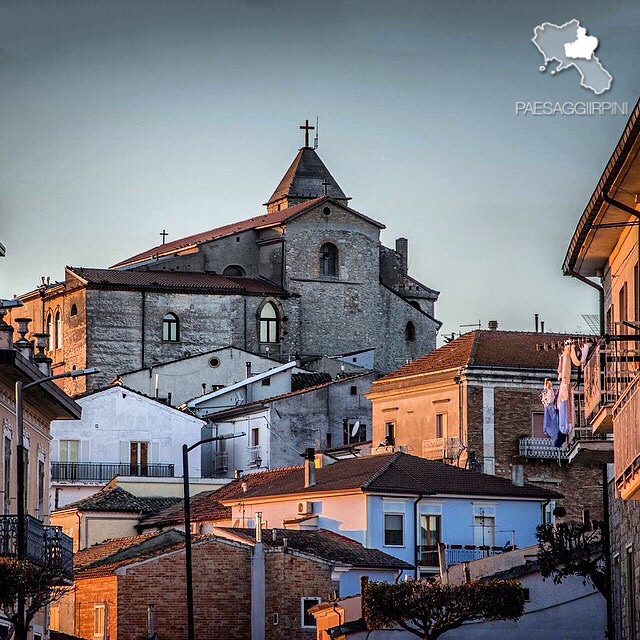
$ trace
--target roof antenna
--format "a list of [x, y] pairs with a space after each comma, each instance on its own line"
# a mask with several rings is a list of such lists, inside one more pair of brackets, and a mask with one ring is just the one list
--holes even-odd
[[316, 132], [314, 138], [314, 144], [313, 148], [314, 150], [318, 148], [319, 143], [318, 139], [319, 133], [319, 121], [317, 116], [316, 121]]

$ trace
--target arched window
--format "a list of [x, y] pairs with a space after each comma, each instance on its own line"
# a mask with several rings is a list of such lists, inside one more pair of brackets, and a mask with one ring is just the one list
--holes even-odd
[[246, 273], [242, 266], [236, 265], [228, 265], [223, 271], [222, 275], [226, 277], [245, 277]]
[[179, 320], [177, 315], [170, 312], [165, 315], [162, 322], [162, 340], [166, 342], [177, 342], [179, 339]]
[[48, 343], [47, 348], [51, 351], [54, 347], [54, 333], [53, 316], [51, 312], [47, 313], [46, 326], [46, 332], [48, 335]]
[[73, 317], [77, 316], [77, 312], [78, 313], [76, 304], [72, 304], [70, 311], [70, 316]]
[[415, 326], [413, 322], [410, 321], [406, 323], [405, 330], [405, 337], [406, 341], [415, 341], [416, 337], [416, 330]]
[[275, 343], [279, 342], [278, 320], [277, 310], [271, 302], [267, 302], [261, 309], [259, 319], [259, 341], [262, 343]]
[[57, 310], [55, 316], [55, 338], [54, 349], [61, 349], [63, 345], [62, 344], [62, 325], [61, 314], [60, 310]]
[[417, 301], [413, 300], [414, 301], [409, 301], [409, 304], [413, 307], [419, 310], [421, 310], [420, 304]]
[[338, 249], [333, 243], [324, 243], [320, 250], [320, 276], [335, 277], [338, 275]]

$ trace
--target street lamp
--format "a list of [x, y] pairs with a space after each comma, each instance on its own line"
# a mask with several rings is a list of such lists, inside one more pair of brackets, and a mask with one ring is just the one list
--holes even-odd
[[[17, 554], [18, 561], [24, 559], [25, 553], [25, 501], [24, 454], [23, 436], [24, 432], [23, 405], [23, 392], [28, 389], [40, 385], [45, 382], [63, 378], [74, 378], [99, 373], [98, 369], [92, 367], [84, 369], [79, 369], [55, 375], [46, 376], [25, 385], [19, 379], [15, 384], [15, 404], [17, 440]], [[19, 590], [18, 594], [17, 611], [16, 640], [26, 640], [27, 634], [24, 615], [25, 611], [25, 604], [23, 595]]]
[[210, 437], [201, 440], [190, 446], [186, 444], [182, 444], [183, 472], [184, 521], [185, 531], [186, 579], [187, 589], [187, 611], [188, 633], [188, 640], [195, 640], [193, 589], [192, 562], [191, 533], [190, 498], [188, 456], [189, 452], [202, 445], [216, 441], [231, 439], [244, 436], [246, 433], [237, 433]]

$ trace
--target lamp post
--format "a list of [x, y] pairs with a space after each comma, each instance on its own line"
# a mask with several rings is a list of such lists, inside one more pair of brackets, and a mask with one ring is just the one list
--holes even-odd
[[[63, 378], [74, 378], [99, 373], [98, 369], [93, 368], [80, 369], [54, 375], [46, 376], [25, 385], [19, 379], [15, 384], [15, 404], [17, 440], [17, 543], [16, 548], [18, 560], [23, 560], [25, 556], [25, 545], [26, 505], [24, 467], [24, 443], [23, 392], [28, 389], [40, 385], [45, 382]], [[25, 603], [23, 594], [18, 591], [17, 610], [16, 640], [27, 640], [27, 629], [25, 623]]]
[[242, 437], [246, 433], [238, 433], [211, 437], [203, 439], [190, 446], [186, 444], [182, 444], [183, 474], [184, 517], [185, 535], [185, 548], [187, 599], [187, 606], [188, 640], [195, 640], [193, 589], [192, 558], [191, 531], [190, 498], [188, 456], [189, 452], [205, 444], [217, 441]]

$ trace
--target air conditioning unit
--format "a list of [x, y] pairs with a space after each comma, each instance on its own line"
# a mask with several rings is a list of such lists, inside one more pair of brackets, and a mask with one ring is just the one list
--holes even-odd
[[313, 503], [311, 502], [306, 502], [302, 501], [304, 502], [299, 502], [297, 506], [297, 512], [299, 515], [312, 514], [313, 512]]

